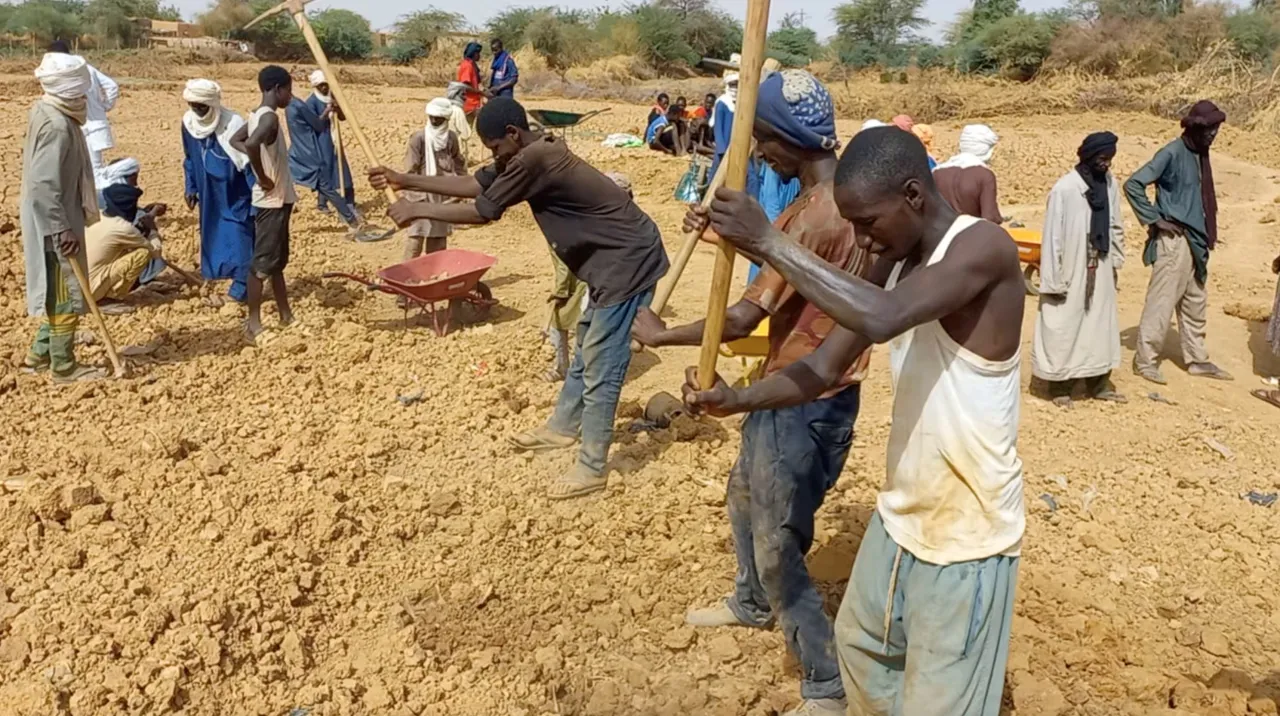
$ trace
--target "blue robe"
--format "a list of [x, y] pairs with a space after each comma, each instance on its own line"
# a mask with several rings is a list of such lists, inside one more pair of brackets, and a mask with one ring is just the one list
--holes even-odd
[[206, 280], [233, 279], [229, 294], [234, 300], [244, 302], [246, 295], [246, 281], [253, 252], [254, 226], [252, 215], [252, 187], [254, 183], [251, 170], [239, 171], [214, 135], [197, 140], [183, 127], [181, 131], [184, 154], [185, 194], [198, 197], [201, 244], [201, 274]]
[[717, 102], [713, 109], [713, 122], [714, 158], [708, 175], [714, 177], [720, 163], [728, 150], [733, 123], [734, 113], [724, 102]]
[[[322, 187], [334, 190], [339, 189], [339, 175], [330, 119], [321, 117], [326, 105], [312, 94], [306, 101], [294, 98], [285, 111], [290, 137], [290, 167], [295, 184], [316, 190]], [[349, 165], [344, 154], [343, 165], [345, 182], [342, 187], [342, 193], [350, 196], [353, 192], [353, 180]]]
[[[504, 50], [495, 56], [491, 64], [491, 75], [489, 85], [492, 88], [514, 79], [518, 81], [519, 73], [516, 63], [509, 53]], [[514, 97], [514, 85], [497, 93], [497, 96]]]

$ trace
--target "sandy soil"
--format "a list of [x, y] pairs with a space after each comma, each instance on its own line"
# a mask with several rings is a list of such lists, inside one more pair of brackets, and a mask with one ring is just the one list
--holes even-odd
[[[502, 438], [546, 419], [557, 389], [538, 380], [550, 352], [540, 341], [551, 277], [544, 240], [523, 208], [499, 225], [459, 233], [452, 243], [500, 257], [487, 279], [502, 304], [489, 323], [438, 338], [422, 324], [407, 330], [391, 298], [319, 276], [335, 269], [367, 274], [398, 260], [399, 242], [354, 247], [308, 197], [296, 221], [290, 283], [299, 324], [255, 349], [240, 342], [241, 309], [216, 303], [224, 288], [145, 293], [134, 315], [109, 319], [112, 335], [135, 354], [136, 378], [62, 390], [15, 371], [35, 325], [23, 315], [21, 241], [7, 226], [0, 247], [0, 709], [0, 713], [385, 714], [774, 714], [798, 700], [798, 677], [777, 632], [691, 631], [681, 624], [686, 608], [711, 602], [730, 589], [734, 567], [721, 487], [738, 445], [735, 420], [636, 434], [625, 426], [650, 394], [677, 388], [694, 350], [645, 354], [632, 363], [608, 493], [571, 504], [550, 503], [543, 490], [572, 457], [515, 457]], [[1280, 489], [1276, 438], [1280, 413], [1248, 396], [1267, 360], [1261, 325], [1227, 316], [1225, 307], [1267, 314], [1280, 182], [1273, 142], [1226, 129], [1217, 167], [1225, 244], [1212, 261], [1210, 343], [1214, 359], [1241, 379], [1233, 385], [1198, 381], [1169, 364], [1168, 404], [1148, 399], [1151, 388], [1124, 371], [1116, 376], [1129, 405], [1082, 405], [1067, 413], [1027, 396], [1022, 429], [1029, 517], [1008, 680], [1009, 714], [1273, 714], [1280, 691], [1280, 525], [1275, 508], [1253, 507], [1240, 493]], [[1047, 189], [1074, 161], [1074, 146], [1085, 132], [1108, 127], [1123, 136], [1117, 170], [1127, 174], [1177, 131], [1170, 122], [1137, 115], [993, 118], [1004, 139], [996, 159], [1007, 213], [1036, 226]], [[890, 397], [883, 351], [875, 358], [847, 471], [823, 510], [810, 565], [832, 609], [837, 605], [884, 469]], [[179, 85], [131, 79], [114, 119], [121, 155], [140, 158], [147, 201], [165, 200], [176, 209], [165, 229], [168, 255], [191, 268], [198, 258], [195, 217], [182, 209]], [[618, 106], [574, 138], [577, 151], [599, 167], [626, 172], [675, 251], [681, 209], [670, 197], [682, 162], [597, 146], [604, 131], [639, 131], [646, 107]], [[432, 91], [354, 87], [377, 150], [396, 162]], [[0, 87], [1, 224], [15, 218], [29, 82], [17, 78]], [[1122, 274], [1121, 312], [1129, 351], [1145, 285], [1136, 222], [1127, 211], [1130, 263]], [[690, 321], [703, 313], [712, 256], [703, 248], [673, 298], [672, 317]], [[255, 100], [247, 82], [229, 86], [229, 103], [243, 112]], [[546, 99], [530, 105], [582, 110], [606, 106]], [[366, 211], [379, 215], [382, 201], [362, 184]], [[953, 146], [958, 126], [942, 126], [942, 152]], [[419, 391], [424, 399], [406, 408], [396, 398]], [[726, 358], [721, 370], [738, 376], [742, 366]], [[349, 141], [357, 172], [367, 164]], [[105, 360], [96, 344], [81, 356]], [[862, 118], [845, 118], [846, 136]]]

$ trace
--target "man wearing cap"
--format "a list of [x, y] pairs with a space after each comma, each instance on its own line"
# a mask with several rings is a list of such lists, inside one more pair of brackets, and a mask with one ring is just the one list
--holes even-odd
[[1077, 153], [1080, 162], [1056, 183], [1049, 195], [1043, 233], [1040, 269], [1040, 303], [1032, 350], [1033, 374], [1048, 384], [1049, 397], [1060, 407], [1072, 407], [1072, 392], [1077, 380], [1084, 379], [1089, 398], [1126, 402], [1111, 384], [1110, 374], [1121, 362], [1117, 300], [1117, 276], [1125, 260], [1119, 186], [1109, 169], [1117, 151], [1118, 138], [1112, 132], [1097, 132], [1085, 138]]
[[995, 147], [999, 140], [998, 135], [987, 125], [976, 124], [964, 127], [959, 140], [957, 153], [934, 168], [934, 179], [941, 195], [958, 212], [984, 219], [997, 225], [1004, 222], [999, 206], [996, 176], [989, 166]]
[[[839, 476], [847, 458], [860, 401], [860, 383], [866, 374], [870, 350], [845, 356], [839, 379], [816, 400], [796, 407], [780, 408], [747, 400], [730, 411], [749, 413], [742, 426], [742, 448], [728, 479], [726, 502], [738, 561], [734, 593], [714, 606], [690, 611], [686, 621], [693, 626], [770, 628], [777, 621], [789, 649], [802, 666], [801, 704], [788, 714], [796, 716], [833, 716], [845, 713], [845, 695], [833, 640], [833, 628], [805, 566], [805, 556], [813, 543], [815, 514]], [[837, 143], [833, 102], [826, 88], [808, 72], [786, 69], [761, 83], [754, 132], [758, 151], [784, 181], [799, 179], [802, 193], [773, 223], [776, 228], [838, 269], [864, 275], [871, 263], [869, 252], [858, 246], [853, 225], [841, 217], [834, 195]], [[765, 266], [725, 317], [724, 341], [746, 337], [768, 317], [770, 350], [760, 376], [776, 375], [812, 354], [835, 327], [833, 320], [795, 291], [772, 267]], [[668, 328], [655, 313], [645, 307], [637, 313], [632, 335], [647, 346], [699, 345], [704, 322]], [[708, 212], [696, 208], [686, 217], [685, 230], [700, 232], [706, 227]], [[769, 223], [763, 208], [752, 203], [760, 222]]]
[[370, 241], [385, 238], [385, 233], [364, 226], [354, 204], [355, 196], [350, 168], [344, 155], [340, 175], [332, 132], [333, 120], [340, 121], [344, 119], [341, 109], [333, 100], [323, 71], [317, 70], [309, 76], [314, 92], [305, 100], [294, 98], [285, 111], [290, 139], [290, 167], [295, 183], [315, 191], [318, 198], [318, 208], [323, 213], [328, 213], [331, 204], [349, 228], [348, 238], [363, 241]]
[[[1123, 189], [1138, 219], [1149, 232], [1142, 260], [1152, 271], [1141, 321], [1133, 367], [1134, 373], [1155, 384], [1167, 383], [1158, 366], [1170, 320], [1177, 313], [1183, 360], [1190, 375], [1221, 380], [1232, 380], [1232, 375], [1210, 362], [1205, 342], [1207, 315], [1207, 264], [1218, 238], [1217, 204], [1210, 150], [1227, 115], [1208, 100], [1197, 102], [1182, 120], [1183, 134], [1158, 151], [1152, 160], [1127, 180]], [[1154, 184], [1158, 188], [1154, 205], [1147, 194], [1147, 188]]]
[[24, 360], [23, 371], [33, 373], [50, 369], [55, 383], [69, 383], [103, 377], [103, 371], [79, 364], [74, 354], [75, 333], [85, 306], [82, 291], [69, 262], [76, 261], [85, 269], [84, 239], [86, 227], [99, 220], [92, 161], [82, 130], [89, 109], [86, 94], [93, 84], [85, 59], [63, 53], [47, 53], [35, 74], [45, 94], [31, 107], [24, 151], [20, 207], [25, 265], [28, 315], [44, 317], [33, 344]]

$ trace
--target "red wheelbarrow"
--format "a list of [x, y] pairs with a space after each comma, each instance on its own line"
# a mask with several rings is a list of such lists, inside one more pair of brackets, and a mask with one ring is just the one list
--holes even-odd
[[[371, 281], [356, 275], [338, 272], [323, 274], [323, 278], [342, 278], [360, 283], [370, 290], [399, 296], [407, 326], [409, 309], [417, 306], [421, 312], [430, 315], [435, 332], [441, 337], [448, 333], [456, 307], [465, 304], [469, 312], [463, 321], [473, 323], [485, 320], [498, 301], [493, 299], [491, 289], [479, 279], [498, 262], [495, 256], [459, 249], [448, 249], [424, 255], [410, 261], [385, 268], [377, 272], [377, 280]], [[443, 309], [437, 308], [439, 303], [448, 303]]]

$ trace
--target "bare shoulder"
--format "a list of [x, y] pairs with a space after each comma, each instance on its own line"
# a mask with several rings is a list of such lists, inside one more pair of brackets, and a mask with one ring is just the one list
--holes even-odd
[[1000, 226], [985, 220], [980, 220], [960, 233], [955, 239], [963, 243], [964, 249], [960, 251], [948, 251], [947, 258], [954, 256], [969, 261], [980, 261], [996, 270], [1011, 269], [1017, 272], [1019, 268], [1019, 257], [1015, 241], [1007, 231]]

